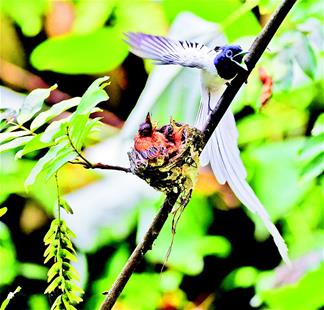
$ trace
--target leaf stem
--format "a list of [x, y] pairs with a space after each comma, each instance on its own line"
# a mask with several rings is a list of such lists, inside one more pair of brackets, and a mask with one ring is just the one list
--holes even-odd
[[21, 124], [19, 124], [13, 121], [9, 121], [8, 123], [13, 125], [18, 126], [18, 128], [22, 129], [30, 133], [31, 135], [36, 136], [37, 134]]
[[77, 149], [74, 145], [71, 139], [69, 132], [69, 128], [67, 126], [67, 130], [66, 133], [70, 144], [73, 149], [83, 161], [83, 162], [74, 161], [70, 161], [71, 164], [79, 164], [84, 166], [85, 168], [90, 169], [99, 169], [112, 170], [123, 171], [127, 173], [130, 173], [132, 169], [119, 166], [105, 164], [99, 163], [92, 164], [94, 163], [92, 163], [83, 156]]

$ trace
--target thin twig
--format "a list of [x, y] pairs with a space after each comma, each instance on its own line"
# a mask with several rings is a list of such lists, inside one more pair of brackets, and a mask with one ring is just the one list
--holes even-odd
[[123, 171], [127, 173], [130, 173], [132, 169], [119, 166], [103, 164], [101, 163], [96, 163], [94, 164], [92, 163], [81, 154], [74, 145], [70, 136], [69, 132], [69, 128], [67, 126], [66, 130], [66, 134], [68, 138], [70, 144], [73, 149], [77, 154], [83, 161], [69, 161], [69, 163], [74, 164], [78, 164], [83, 166], [88, 169], [101, 169], [112, 170]]
[[99, 163], [94, 163], [96, 164], [92, 164], [91, 169], [100, 169], [113, 170], [122, 171], [128, 173], [132, 172], [130, 168], [126, 168], [121, 166], [110, 165]]
[[[249, 68], [249, 72], [239, 72], [226, 89], [218, 102], [216, 107], [212, 113], [203, 131], [205, 135], [205, 144], [206, 144], [239, 90], [242, 85], [246, 82], [249, 75], [265, 50], [270, 41], [290, 10], [297, 0], [284, 0], [273, 14], [271, 18], [263, 29], [259, 36], [254, 41], [246, 58], [247, 67]], [[148, 230], [144, 236], [143, 241], [139, 243], [133, 252], [107, 295], [99, 310], [110, 310], [114, 305], [119, 295], [120, 295], [136, 267], [143, 258], [146, 252], [151, 249], [153, 243], [159, 234], [179, 195], [173, 194], [169, 194], [166, 198], [163, 205], [154, 219]]]
[[77, 154], [84, 162], [80, 164], [82, 164], [86, 167], [88, 168], [92, 168], [92, 163], [89, 162], [77, 149], [74, 145], [70, 136], [69, 132], [69, 128], [67, 125], [66, 130], [66, 134], [70, 144], [73, 149]]

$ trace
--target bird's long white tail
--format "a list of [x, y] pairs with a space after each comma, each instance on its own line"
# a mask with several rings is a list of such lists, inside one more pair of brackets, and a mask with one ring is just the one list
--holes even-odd
[[[275, 243], [282, 258], [286, 264], [290, 264], [287, 247], [284, 240], [275, 226], [272, 222], [267, 212], [246, 180], [246, 171], [241, 159], [237, 143], [238, 135], [234, 117], [229, 109], [223, 117], [210, 139], [201, 155], [201, 164], [204, 165], [210, 163], [213, 171], [217, 179], [220, 184], [227, 182], [230, 187], [239, 200], [252, 212], [259, 216], [270, 233], [273, 237]], [[208, 117], [210, 110], [214, 108], [219, 97], [219, 90], [211, 91], [203, 87], [202, 94], [202, 100], [197, 121], [197, 127], [202, 129]]]

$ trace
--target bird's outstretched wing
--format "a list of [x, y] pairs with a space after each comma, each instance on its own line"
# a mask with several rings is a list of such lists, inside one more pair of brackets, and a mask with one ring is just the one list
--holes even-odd
[[[206, 164], [210, 162], [213, 171], [219, 183], [224, 184], [226, 181], [230, 187], [240, 201], [252, 212], [259, 216], [272, 236], [281, 256], [286, 263], [290, 264], [287, 247], [284, 240], [275, 226], [272, 222], [267, 212], [246, 180], [246, 171], [240, 157], [240, 153], [237, 142], [238, 134], [233, 114], [229, 109], [223, 117], [205, 148], [201, 156], [201, 160], [202, 164]], [[197, 122], [197, 128], [202, 127], [206, 121], [209, 113], [208, 106], [208, 99], [212, 109], [213, 109], [219, 97], [217, 92], [211, 92], [204, 88], [202, 90], [202, 100]]]
[[129, 32], [125, 34], [127, 39], [125, 41], [131, 48], [131, 52], [140, 57], [155, 60], [157, 64], [176, 64], [188, 67], [194, 67], [213, 72], [217, 72], [213, 62], [216, 55], [216, 51], [209, 48], [203, 44], [186, 41], [180, 41], [174, 40], [161, 36], [157, 36], [140, 33]]

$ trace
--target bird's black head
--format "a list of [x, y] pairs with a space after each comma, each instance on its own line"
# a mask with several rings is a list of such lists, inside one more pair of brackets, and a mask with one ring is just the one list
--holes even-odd
[[218, 49], [218, 51], [220, 51], [217, 55], [214, 60], [214, 64], [220, 77], [227, 80], [230, 80], [235, 77], [235, 76], [238, 72], [240, 68], [240, 65], [239, 65], [242, 61], [245, 54], [242, 49], [239, 45], [226, 45]]
[[138, 132], [141, 137], [148, 137], [152, 135], [153, 129], [152, 123], [151, 120], [150, 115], [148, 112], [145, 122], [140, 125], [139, 128]]

